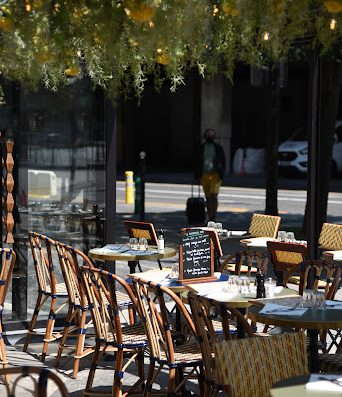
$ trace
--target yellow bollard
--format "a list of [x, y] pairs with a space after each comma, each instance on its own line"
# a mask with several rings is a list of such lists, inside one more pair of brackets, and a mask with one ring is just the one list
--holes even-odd
[[133, 175], [133, 171], [127, 171], [125, 172], [126, 182], [126, 193], [125, 200], [126, 204], [134, 204], [134, 190]]

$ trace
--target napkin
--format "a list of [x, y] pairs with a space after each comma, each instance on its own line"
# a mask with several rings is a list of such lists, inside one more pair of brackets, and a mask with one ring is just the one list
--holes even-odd
[[292, 307], [285, 306], [273, 303], [267, 303], [259, 313], [264, 314], [281, 315], [298, 316], [302, 316], [308, 309], [309, 308], [296, 307], [292, 306]]
[[[319, 374], [311, 374], [310, 377], [309, 381], [306, 385], [306, 389], [308, 390], [315, 391], [332, 391], [342, 392], [342, 377], [337, 375], [338, 374], [333, 375]], [[337, 383], [341, 382], [341, 384]]]
[[335, 301], [327, 300], [326, 303], [326, 308], [330, 310], [337, 309], [342, 309], [342, 301]]

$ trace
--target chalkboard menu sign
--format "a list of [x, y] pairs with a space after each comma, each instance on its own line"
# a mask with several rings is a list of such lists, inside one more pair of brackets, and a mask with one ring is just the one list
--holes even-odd
[[203, 230], [195, 230], [187, 233], [183, 238], [179, 250], [179, 279], [184, 283], [191, 283], [215, 280], [214, 273], [214, 262], [213, 245], [208, 235]]

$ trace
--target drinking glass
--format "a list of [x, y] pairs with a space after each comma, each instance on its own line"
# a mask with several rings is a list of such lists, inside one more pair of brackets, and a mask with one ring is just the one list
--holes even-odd
[[293, 232], [287, 232], [286, 235], [286, 241], [289, 242], [293, 242], [295, 241], [295, 237]]
[[322, 291], [313, 291], [313, 306], [317, 308], [318, 309], [325, 309], [326, 307], [325, 293]]
[[249, 293], [250, 291], [250, 281], [249, 277], [245, 276], [241, 276], [243, 277], [240, 277], [241, 287], [241, 292], [244, 293]]
[[238, 284], [238, 276], [236, 275], [230, 275], [228, 279], [228, 291], [231, 292], [236, 292], [237, 290]]
[[174, 279], [178, 279], [179, 277], [179, 265], [176, 263], [172, 265], [171, 274], [171, 278]]
[[313, 290], [311, 289], [304, 289], [303, 294], [303, 301], [302, 306], [305, 307], [312, 307], [313, 301]]
[[273, 278], [268, 278], [265, 283], [265, 286], [266, 298], [274, 298], [275, 289], [276, 285], [276, 280], [272, 279]]
[[148, 246], [148, 243], [146, 238], [139, 238], [139, 250], [143, 251], [147, 250]]
[[139, 240], [136, 238], [130, 238], [129, 241], [129, 245], [132, 250], [138, 250], [139, 246]]
[[215, 223], [215, 226], [214, 226], [216, 230], [218, 233], [222, 232], [223, 227], [222, 224], [223, 223]]
[[210, 228], [215, 228], [215, 222], [210, 221], [207, 223], [207, 227]]
[[280, 241], [284, 242], [286, 239], [286, 231], [278, 231], [278, 235], [277, 237], [278, 241]]

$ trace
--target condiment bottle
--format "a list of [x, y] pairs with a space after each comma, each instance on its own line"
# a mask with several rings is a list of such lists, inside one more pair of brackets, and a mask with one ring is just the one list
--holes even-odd
[[265, 286], [265, 277], [262, 273], [260, 267], [256, 275], [257, 293], [256, 298], [264, 298], [266, 297]]
[[158, 236], [158, 250], [164, 250], [165, 246], [164, 241], [164, 233], [162, 229], [161, 229]]

